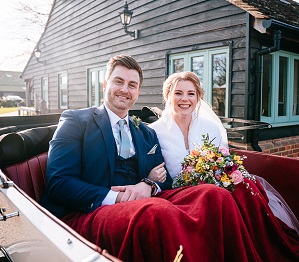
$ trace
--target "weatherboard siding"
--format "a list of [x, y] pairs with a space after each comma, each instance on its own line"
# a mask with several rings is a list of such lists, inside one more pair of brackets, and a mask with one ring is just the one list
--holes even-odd
[[159, 1], [155, 0], [151, 1], [128, 1], [129, 7], [134, 13], [129, 30], [140, 29], [140, 38], [136, 40], [125, 34], [120, 22], [119, 13], [123, 9], [124, 1], [74, 0], [60, 0], [55, 2], [46, 27], [38, 45], [42, 53], [40, 60], [46, 62], [46, 64], [37, 63], [34, 57], [30, 59], [23, 73], [23, 79], [34, 78], [34, 91], [40, 96], [41, 85], [40, 78], [47, 75], [49, 82], [49, 109], [53, 111], [58, 110], [58, 74], [67, 72], [68, 78], [68, 108], [79, 108], [87, 106], [87, 69], [105, 65], [110, 57], [118, 54], [125, 53], [133, 56], [140, 64], [144, 71], [144, 81], [142, 85], [140, 98], [133, 109], [140, 109], [143, 105], [163, 107], [162, 100], [162, 84], [166, 77], [166, 58], [168, 53], [196, 50], [231, 43], [232, 49], [231, 95], [229, 99], [231, 103], [231, 113], [233, 117], [244, 117], [245, 82], [246, 66], [245, 61], [246, 51], [246, 12], [224, 0], [195, 1], [191, 0], [169, 1], [171, 0]]

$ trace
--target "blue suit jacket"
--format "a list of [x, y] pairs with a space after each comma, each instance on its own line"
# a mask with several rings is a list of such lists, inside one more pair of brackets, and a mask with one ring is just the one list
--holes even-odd
[[[62, 113], [57, 129], [50, 144], [47, 168], [47, 181], [46, 192], [41, 204], [57, 216], [61, 217], [73, 211], [91, 212], [101, 205], [102, 202], [113, 185], [119, 185], [117, 179], [113, 179], [116, 153], [116, 146], [109, 118], [105, 106], [98, 108], [91, 108], [76, 110], [67, 110]], [[139, 128], [135, 127], [130, 117], [129, 125], [135, 147], [138, 157], [138, 173], [141, 178], [147, 177], [152, 168], [164, 162], [156, 132], [140, 122]], [[157, 183], [162, 190], [171, 188], [172, 180], [169, 174], [167, 174], [167, 180], [163, 183]], [[155, 144], [159, 144], [154, 154], [146, 154], [152, 149]]]

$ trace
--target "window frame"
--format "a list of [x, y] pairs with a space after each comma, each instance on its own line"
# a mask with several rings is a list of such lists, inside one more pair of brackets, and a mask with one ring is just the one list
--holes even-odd
[[[87, 106], [90, 107], [96, 106], [96, 107], [100, 106], [103, 102], [104, 97], [103, 90], [103, 84], [105, 79], [106, 67], [104, 66], [100, 67], [88, 68], [87, 71]], [[95, 73], [95, 100], [93, 104], [92, 97], [92, 80], [91, 73]], [[103, 80], [102, 81], [102, 82], [99, 81]]]
[[[62, 73], [58, 73], [58, 91], [59, 105], [59, 109], [67, 109], [68, 107], [68, 101], [69, 103], [68, 94], [68, 76], [67, 72], [60, 72]], [[62, 90], [66, 90], [66, 105], [63, 105], [62, 102], [63, 100], [62, 95]], [[66, 77], [66, 84], [62, 85], [60, 79], [62, 79], [62, 77]], [[66, 88], [61, 88], [64, 87]]]
[[[290, 52], [284, 51], [276, 51], [276, 52], [268, 54], [272, 56], [272, 84], [271, 89], [272, 87], [271, 100], [271, 116], [262, 116], [262, 99], [263, 95], [262, 91], [263, 77], [263, 59], [262, 62], [262, 75], [260, 84], [261, 86], [261, 97], [260, 106], [261, 104], [260, 119], [261, 121], [266, 122], [274, 126], [281, 126], [287, 124], [293, 124], [299, 121], [299, 115], [293, 115], [293, 109], [294, 99], [293, 95], [294, 91], [294, 74], [294, 59], [299, 60], [299, 55]], [[273, 73], [275, 72], [279, 72], [279, 61], [280, 57], [284, 57], [288, 59], [287, 70], [287, 86], [286, 91], [287, 93], [285, 98], [287, 102], [286, 109], [286, 116], [278, 116], [279, 104], [278, 106], [279, 98], [279, 73]]]
[[[45, 100], [47, 103], [48, 105], [49, 101], [49, 80], [48, 76], [42, 76], [41, 79], [41, 99]], [[45, 80], [46, 84], [46, 90], [45, 87], [43, 84], [43, 80]], [[45, 92], [46, 94], [46, 99], [45, 96]]]
[[208, 103], [212, 105], [213, 94], [212, 63], [213, 63], [212, 59], [213, 55], [225, 53], [226, 57], [226, 80], [225, 103], [225, 110], [224, 117], [228, 117], [230, 109], [229, 109], [231, 80], [230, 81], [231, 55], [231, 45], [226, 45], [214, 47], [192, 51], [188, 51], [173, 53], [168, 54], [168, 62], [167, 75], [174, 73], [174, 60], [182, 58], [184, 59], [184, 71], [191, 71], [192, 67], [191, 62], [193, 57], [197, 57], [202, 56], [204, 57], [204, 71], [203, 76], [204, 80], [203, 88], [205, 92], [205, 99]]
[[[298, 67], [299, 65], [299, 54], [293, 54], [292, 57], [293, 57], [290, 62], [290, 67], [293, 71], [293, 77], [290, 78], [290, 85], [292, 88], [292, 93], [290, 95], [291, 99], [290, 100], [290, 117], [291, 121], [299, 121], [299, 113], [298, 111], [298, 115], [293, 115], [293, 113], [294, 107], [293, 109], [294, 101], [294, 88], [295, 82], [294, 84], [295, 78], [295, 73], [294, 69], [295, 65], [295, 60], [298, 60]], [[298, 79], [296, 80], [299, 81], [299, 75], [297, 75]], [[299, 101], [296, 102], [299, 103]], [[299, 72], [297, 73], [299, 74]], [[297, 91], [299, 91], [298, 89]]]

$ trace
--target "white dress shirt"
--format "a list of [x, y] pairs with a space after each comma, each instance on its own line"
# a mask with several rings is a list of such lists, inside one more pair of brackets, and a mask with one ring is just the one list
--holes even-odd
[[[118, 122], [121, 118], [118, 116], [107, 107], [105, 106], [106, 109], [109, 117], [113, 134], [116, 143], [117, 149], [118, 154], [119, 154], [120, 146], [120, 142], [119, 127]], [[129, 127], [129, 117], [127, 114], [124, 120], [126, 120], [126, 124], [124, 125], [124, 129], [128, 136], [130, 140], [130, 152], [129, 157], [131, 157], [136, 154], [134, 153], [136, 152], [134, 146], [131, 133]], [[102, 202], [102, 205], [110, 205], [115, 204], [116, 199], [119, 192], [114, 191], [110, 190]]]

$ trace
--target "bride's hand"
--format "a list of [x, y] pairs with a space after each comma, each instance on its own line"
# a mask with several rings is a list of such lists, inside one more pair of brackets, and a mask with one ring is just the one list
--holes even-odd
[[166, 179], [166, 175], [167, 173], [165, 168], [164, 167], [165, 163], [164, 162], [159, 165], [153, 168], [150, 172], [148, 176], [148, 178], [152, 180], [152, 181], [164, 183]]

